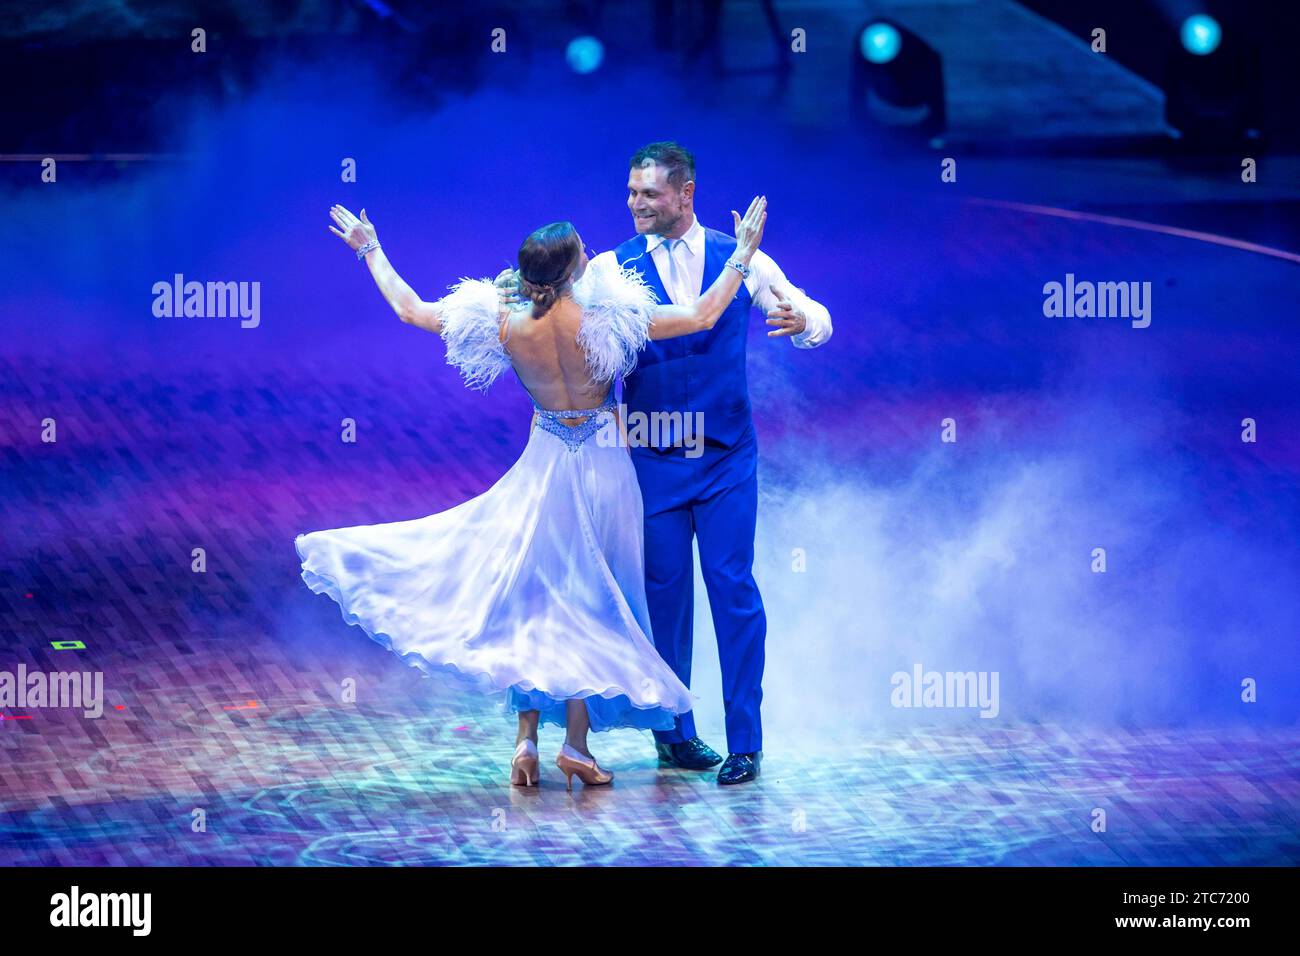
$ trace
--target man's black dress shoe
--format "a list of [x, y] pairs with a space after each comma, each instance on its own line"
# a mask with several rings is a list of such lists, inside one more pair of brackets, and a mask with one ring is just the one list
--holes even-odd
[[656, 742], [656, 748], [660, 762], [683, 769], [700, 770], [708, 769], [720, 763], [723, 758], [709, 747], [698, 736], [684, 742], [667, 744]]
[[743, 754], [729, 754], [719, 772], [717, 779], [719, 784], [726, 785], [737, 784], [753, 780], [759, 775], [759, 767], [761, 763], [762, 751]]

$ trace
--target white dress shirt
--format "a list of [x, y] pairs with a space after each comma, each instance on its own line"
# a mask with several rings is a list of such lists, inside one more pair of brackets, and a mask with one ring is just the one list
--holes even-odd
[[[802, 311], [806, 318], [805, 331], [788, 337], [798, 348], [814, 348], [825, 343], [832, 335], [832, 324], [828, 310], [791, 283], [777, 264], [763, 250], [757, 250], [750, 261], [750, 276], [744, 281], [754, 305], [766, 313], [777, 306], [783, 297]], [[703, 291], [705, 231], [696, 217], [692, 224], [672, 250], [673, 262], [669, 261], [670, 251], [663, 236], [647, 235], [647, 247], [663, 285], [674, 305], [692, 305]], [[613, 250], [599, 253], [594, 261], [614, 256]], [[675, 274], [678, 278], [677, 288], [673, 284], [671, 278]], [[772, 290], [774, 286], [780, 290], [781, 296]]]

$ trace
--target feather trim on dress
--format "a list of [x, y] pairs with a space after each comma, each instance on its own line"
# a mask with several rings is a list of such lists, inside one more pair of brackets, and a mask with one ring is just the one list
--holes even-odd
[[510, 368], [510, 361], [500, 340], [500, 302], [497, 289], [491, 279], [463, 279], [450, 287], [450, 293], [437, 302], [441, 309], [441, 336], [446, 346], [447, 363], [458, 367], [468, 387], [486, 390], [502, 372]]
[[577, 341], [584, 351], [593, 382], [608, 382], [626, 375], [636, 367], [638, 354], [646, 344], [658, 298], [639, 272], [619, 266], [615, 260], [599, 264], [593, 259], [574, 289], [574, 297], [584, 311]]

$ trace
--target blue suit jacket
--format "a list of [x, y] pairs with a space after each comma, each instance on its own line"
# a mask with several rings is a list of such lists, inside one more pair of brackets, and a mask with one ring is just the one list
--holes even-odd
[[[752, 432], [752, 420], [746, 373], [746, 347], [751, 297], [744, 284], [711, 330], [659, 341], [650, 341], [642, 352], [635, 370], [624, 380], [623, 400], [629, 412], [656, 413], [680, 412], [684, 416], [703, 413], [704, 440], [726, 447], [740, 445]], [[613, 250], [619, 264], [638, 271], [663, 303], [671, 302], [647, 248], [647, 237], [639, 234]], [[713, 283], [735, 250], [736, 239], [706, 227], [702, 292]], [[672, 445], [665, 428], [654, 447], [663, 450]]]

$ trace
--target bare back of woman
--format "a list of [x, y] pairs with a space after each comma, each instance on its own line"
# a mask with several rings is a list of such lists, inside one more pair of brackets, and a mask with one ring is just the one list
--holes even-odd
[[[604, 401], [611, 387], [611, 382], [593, 382], [588, 366], [585, 350], [580, 346], [578, 339], [584, 312], [574, 299], [565, 297], [538, 318], [534, 317], [534, 307], [510, 311], [502, 325], [501, 340], [520, 381], [539, 407], [551, 410], [595, 409]], [[567, 419], [577, 424], [582, 419]]]

